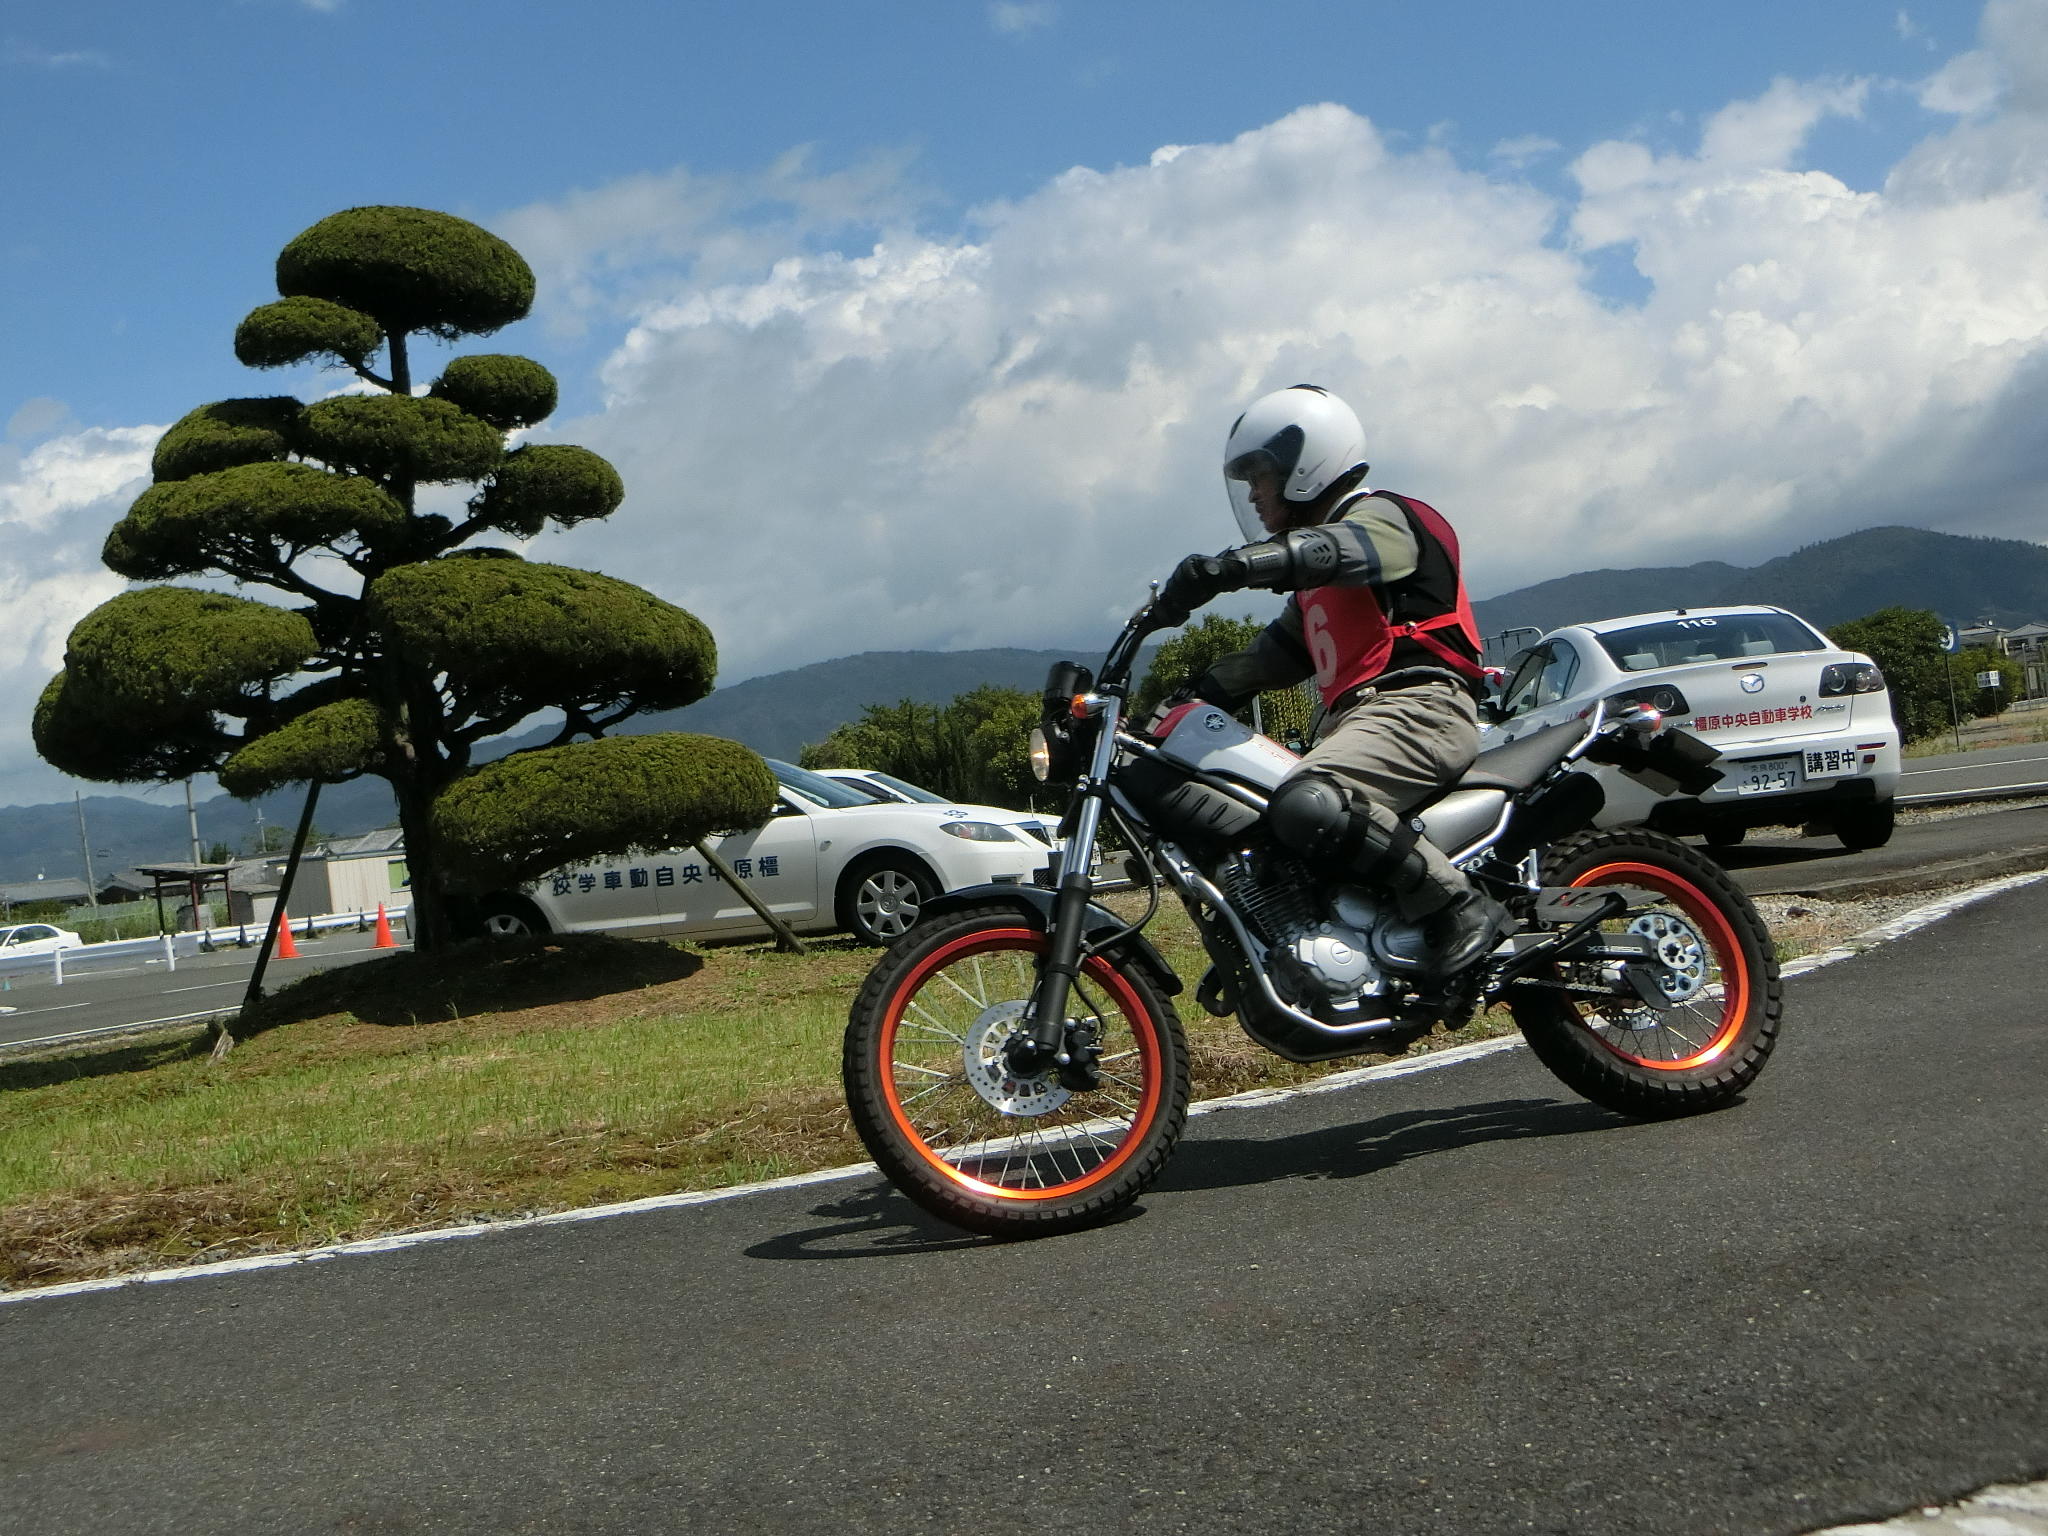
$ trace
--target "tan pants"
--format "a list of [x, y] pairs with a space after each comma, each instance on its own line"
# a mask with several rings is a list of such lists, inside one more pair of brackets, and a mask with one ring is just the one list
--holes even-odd
[[[1354, 800], [1384, 831], [1399, 828], [1409, 808], [1460, 778], [1478, 753], [1477, 707], [1469, 692], [1448, 682], [1432, 682], [1367, 696], [1325, 726], [1297, 773], [1316, 769], [1350, 787]], [[1401, 902], [1404, 917], [1415, 918], [1437, 910], [1470, 888], [1468, 881], [1433, 844], [1424, 839], [1415, 846], [1427, 865], [1422, 883]]]

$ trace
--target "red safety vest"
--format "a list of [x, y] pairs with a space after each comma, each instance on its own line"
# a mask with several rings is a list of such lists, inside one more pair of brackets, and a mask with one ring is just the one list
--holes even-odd
[[[1301, 590], [1294, 595], [1319, 693], [1327, 709], [1346, 693], [1386, 673], [1398, 642], [1410, 642], [1428, 654], [1403, 664], [1439, 665], [1477, 683], [1484, 675], [1478, 659], [1483, 649], [1461, 575], [1457, 538], [1448, 521], [1425, 503], [1380, 489], [1359, 493], [1379, 496], [1402, 508], [1418, 546], [1417, 570], [1390, 589], [1374, 586], [1327, 586]], [[1435, 631], [1455, 631], [1441, 638]], [[1344, 515], [1341, 507], [1331, 521]]]

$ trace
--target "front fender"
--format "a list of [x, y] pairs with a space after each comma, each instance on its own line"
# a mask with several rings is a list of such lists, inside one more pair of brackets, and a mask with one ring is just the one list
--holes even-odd
[[[1017, 910], [1042, 931], [1049, 927], [1058, 892], [1041, 887], [1015, 884], [986, 884], [950, 891], [922, 905], [919, 922], [976, 907], [999, 905]], [[1169, 997], [1182, 993], [1184, 984], [1141, 931], [1124, 940], [1119, 947], [1128, 951], [1132, 960], [1152, 978]], [[1098, 904], [1091, 903], [1086, 910], [1085, 938], [1090, 942], [1127, 926], [1125, 921]]]

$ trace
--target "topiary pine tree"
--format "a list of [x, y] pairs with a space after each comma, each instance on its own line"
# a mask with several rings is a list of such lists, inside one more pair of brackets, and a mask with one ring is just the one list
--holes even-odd
[[[374, 774], [392, 784], [406, 838], [418, 945], [431, 949], [454, 936], [457, 897], [519, 883], [561, 863], [644, 846], [675, 846], [766, 820], [776, 783], [759, 756], [730, 741], [676, 734], [596, 739], [631, 714], [688, 705], [711, 690], [716, 660], [712, 636], [693, 615], [621, 580], [464, 544], [489, 530], [523, 537], [611, 514], [624, 494], [613, 466], [581, 446], [506, 443], [553, 411], [556, 382], [540, 363], [507, 354], [456, 356], [422, 396], [413, 391], [410, 338], [487, 335], [527, 314], [535, 282], [513, 247], [469, 222], [423, 209], [366, 206], [328, 216], [289, 242], [276, 262], [279, 301], [255, 308], [235, 331], [237, 358], [258, 369], [322, 360], [349, 367], [374, 391], [303, 403], [292, 397], [239, 398], [199, 407], [168, 429], [154, 451], [154, 480], [105, 541], [104, 563], [136, 582], [211, 575], [280, 595], [292, 606], [177, 584], [132, 588], [81, 620], [34, 716], [36, 746], [50, 763], [79, 777], [118, 782], [173, 780], [209, 770], [236, 796]], [[542, 710], [560, 710], [564, 723], [549, 743], [476, 765], [477, 747]], [[415, 508], [422, 485], [475, 485], [460, 521]]]

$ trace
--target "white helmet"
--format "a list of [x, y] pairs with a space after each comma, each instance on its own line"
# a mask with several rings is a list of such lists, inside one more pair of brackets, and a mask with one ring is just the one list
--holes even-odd
[[1226, 445], [1224, 471], [1234, 515], [1248, 543], [1270, 538], [1251, 502], [1247, 483], [1255, 474], [1270, 473], [1278, 476], [1285, 501], [1311, 503], [1345, 472], [1364, 468], [1364, 433], [1357, 416], [1344, 401], [1317, 385], [1297, 385], [1268, 394], [1255, 401], [1234, 423]]

